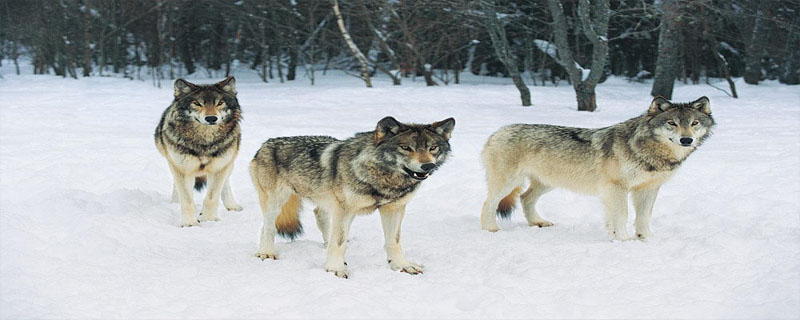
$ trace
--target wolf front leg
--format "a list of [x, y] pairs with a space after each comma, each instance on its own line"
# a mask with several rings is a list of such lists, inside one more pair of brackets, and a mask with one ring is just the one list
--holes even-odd
[[178, 195], [181, 206], [181, 227], [199, 226], [199, 222], [194, 205], [191, 189], [195, 179], [194, 176], [186, 175], [180, 171], [180, 169], [170, 163], [170, 169], [173, 175], [174, 181], [173, 186]]
[[655, 200], [659, 191], [659, 186], [653, 189], [635, 190], [632, 193], [633, 201], [636, 214], [635, 222], [636, 236], [639, 239], [645, 239], [651, 235], [650, 226], [650, 221]]
[[423, 273], [423, 265], [408, 261], [404, 255], [400, 241], [401, 237], [401, 225], [405, 212], [405, 205], [397, 206], [386, 206], [379, 209], [381, 216], [381, 220], [385, 238], [385, 243], [384, 247], [387, 254], [387, 260], [392, 270], [404, 272], [411, 274], [419, 274]]
[[200, 217], [201, 221], [219, 221], [218, 210], [220, 197], [223, 187], [232, 169], [233, 165], [228, 165], [215, 173], [209, 175], [209, 186], [203, 205]]
[[353, 213], [348, 213], [338, 207], [336, 210], [325, 209], [330, 215], [330, 225], [328, 234], [327, 257], [324, 267], [326, 271], [334, 273], [337, 277], [344, 278], [348, 278], [345, 261], [346, 245], [347, 238], [350, 226], [355, 216]]
[[606, 190], [602, 195], [602, 201], [605, 207], [606, 221], [606, 225], [611, 236], [616, 240], [624, 241], [630, 239], [626, 228], [628, 212], [627, 203], [627, 189], [614, 186]]

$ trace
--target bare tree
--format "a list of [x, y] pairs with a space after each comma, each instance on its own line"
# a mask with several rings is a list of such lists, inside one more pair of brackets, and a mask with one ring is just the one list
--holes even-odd
[[587, 75], [583, 74], [587, 71], [579, 65], [573, 57], [572, 50], [569, 45], [568, 36], [568, 27], [562, 4], [559, 0], [548, 0], [548, 7], [553, 18], [553, 30], [558, 51], [558, 57], [557, 62], [565, 69], [569, 76], [575, 92], [579, 111], [593, 111], [597, 108], [595, 89], [603, 75], [605, 65], [607, 60], [608, 42], [608, 26], [610, 11], [608, 0], [599, 0], [590, 5], [589, 0], [579, 0], [577, 12], [579, 22], [574, 23], [576, 29], [580, 29], [592, 46], [590, 69]]
[[367, 59], [364, 55], [356, 45], [350, 36], [345, 26], [344, 20], [342, 16], [338, 1], [338, 0], [333, 0], [333, 8], [341, 34], [348, 47], [353, 54], [357, 59], [361, 66], [361, 76], [365, 83], [367, 87], [372, 87], [370, 76], [368, 69]]
[[496, 5], [494, 0], [481, 0], [481, 7], [484, 11], [486, 28], [490, 36], [495, 51], [501, 63], [505, 66], [520, 94], [522, 106], [531, 106], [531, 96], [529, 88], [526, 85], [520, 74], [519, 68], [516, 61], [516, 57], [511, 50], [507, 37], [504, 24], [501, 22], [495, 9]]

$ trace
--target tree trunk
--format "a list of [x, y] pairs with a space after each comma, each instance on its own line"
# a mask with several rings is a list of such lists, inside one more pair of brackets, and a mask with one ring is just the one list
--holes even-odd
[[582, 84], [576, 88], [576, 97], [578, 105], [578, 111], [587, 111], [592, 112], [596, 110], [596, 96], [594, 88], [587, 88]]
[[749, 40], [745, 42], [745, 49], [746, 53], [745, 60], [745, 70], [743, 76], [745, 83], [757, 85], [762, 79], [762, 71], [761, 60], [764, 54], [764, 42], [767, 37], [768, 28], [765, 16], [767, 13], [770, 1], [758, 1], [752, 30], [749, 35]]
[[675, 80], [677, 73], [678, 57], [680, 49], [680, 33], [678, 29], [679, 5], [676, 0], [665, 0], [662, 5], [663, 12], [661, 22], [658, 47], [658, 54], [651, 96], [661, 96], [667, 99], [671, 99]]
[[363, 53], [360, 51], [350, 36], [345, 26], [343, 18], [340, 9], [339, 5], [338, 0], [333, 0], [333, 8], [337, 21], [340, 31], [345, 42], [348, 46], [350, 50], [360, 63], [361, 67], [361, 75], [365, 83], [366, 87], [372, 87], [371, 81], [368, 69], [367, 60]]
[[531, 96], [530, 91], [521, 76], [516, 62], [516, 58], [511, 51], [504, 27], [499, 20], [495, 9], [496, 5], [494, 0], [482, 0], [480, 3], [485, 15], [485, 23], [497, 56], [506, 68], [520, 94], [522, 106], [531, 106]]

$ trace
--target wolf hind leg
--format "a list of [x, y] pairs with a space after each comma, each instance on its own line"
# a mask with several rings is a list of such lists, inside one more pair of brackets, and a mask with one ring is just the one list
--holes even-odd
[[489, 176], [487, 198], [483, 205], [481, 215], [481, 226], [482, 230], [487, 230], [491, 232], [495, 232], [499, 230], [497, 223], [496, 213], [501, 200], [512, 192], [517, 187], [522, 183], [521, 179], [514, 179], [513, 177], [501, 176], [492, 176], [486, 175]]
[[545, 185], [532, 176], [530, 179], [530, 186], [521, 196], [523, 211], [528, 222], [529, 226], [548, 227], [553, 225], [553, 223], [543, 219], [538, 213], [535, 208], [535, 206], [539, 198], [544, 194], [552, 190], [552, 188]]
[[290, 197], [290, 191], [275, 189], [271, 190], [267, 190], [257, 187], [259, 198], [259, 203], [262, 210], [263, 222], [261, 230], [259, 246], [258, 250], [254, 255], [262, 260], [269, 259], [277, 260], [277, 255], [274, 244], [274, 240], [277, 233], [277, 229], [275, 221], [283, 205]]
[[221, 197], [224, 207], [229, 211], [242, 211], [243, 207], [236, 201], [233, 195], [230, 184], [230, 175], [229, 173], [225, 180], [222, 191]]
[[324, 244], [327, 248], [328, 243], [329, 235], [328, 235], [330, 227], [330, 218], [329, 214], [320, 207], [316, 207], [313, 211], [316, 219], [316, 224], [322, 235]]
[[628, 190], [615, 186], [605, 191], [602, 195], [602, 201], [604, 205], [606, 217], [606, 225], [611, 236], [616, 240], [620, 240], [622, 241], [630, 239], [626, 228], [628, 214], [627, 199]]

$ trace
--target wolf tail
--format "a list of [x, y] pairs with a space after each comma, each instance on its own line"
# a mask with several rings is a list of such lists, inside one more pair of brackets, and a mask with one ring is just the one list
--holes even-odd
[[511, 214], [515, 207], [515, 204], [521, 193], [521, 188], [517, 187], [512, 190], [510, 194], [509, 194], [500, 201], [497, 208], [497, 212], [496, 212], [498, 216], [505, 219], [510, 217]]
[[194, 189], [197, 191], [202, 191], [203, 189], [206, 185], [207, 181], [207, 177], [205, 176], [200, 176], [195, 178]]
[[299, 236], [303, 233], [303, 228], [299, 216], [302, 204], [301, 198], [296, 194], [292, 194], [288, 200], [283, 205], [280, 213], [275, 220], [275, 224], [278, 234], [283, 237], [292, 240]]

